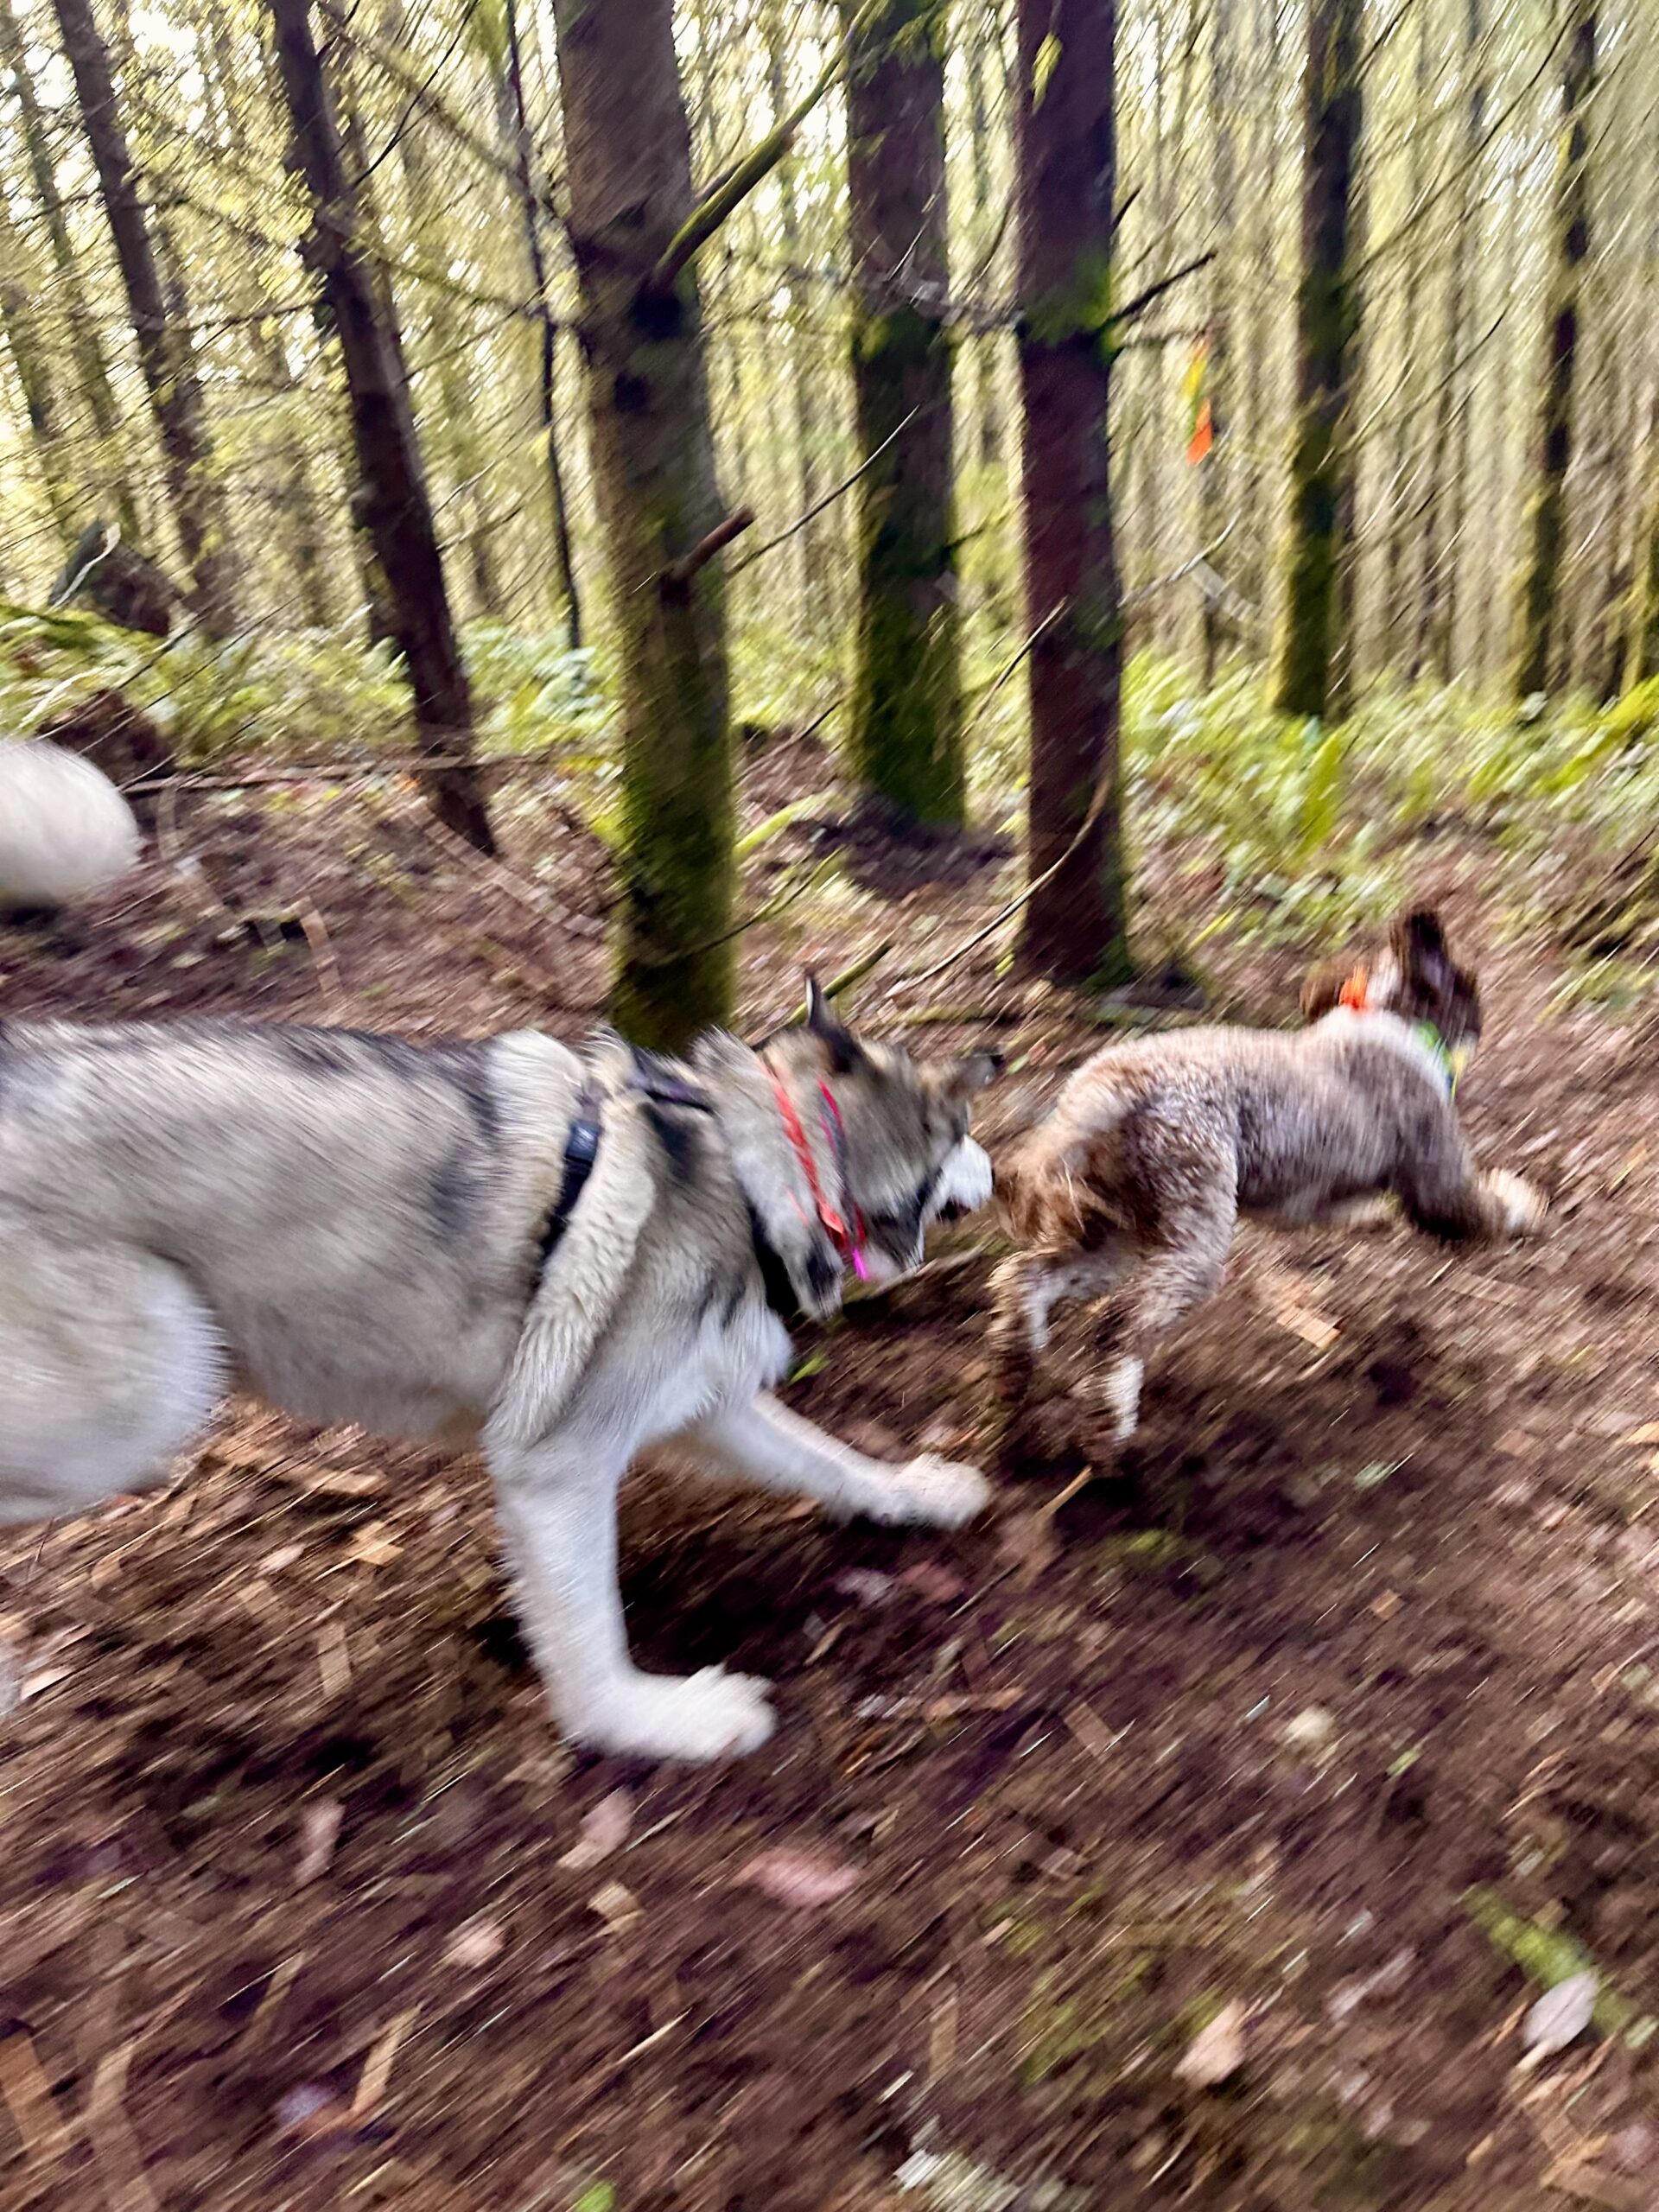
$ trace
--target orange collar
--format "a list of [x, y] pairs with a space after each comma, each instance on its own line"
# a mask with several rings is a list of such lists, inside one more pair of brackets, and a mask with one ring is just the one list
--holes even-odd
[[1339, 1006], [1356, 1011], [1368, 1010], [1369, 972], [1363, 964], [1357, 968], [1342, 986], [1338, 1000]]

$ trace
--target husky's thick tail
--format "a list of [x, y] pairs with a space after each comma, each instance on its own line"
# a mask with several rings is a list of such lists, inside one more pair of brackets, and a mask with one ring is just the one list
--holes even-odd
[[141, 849], [141, 835], [132, 810], [111, 782], [90, 762], [48, 741], [0, 741], [0, 912], [60, 907], [118, 879], [135, 864]]

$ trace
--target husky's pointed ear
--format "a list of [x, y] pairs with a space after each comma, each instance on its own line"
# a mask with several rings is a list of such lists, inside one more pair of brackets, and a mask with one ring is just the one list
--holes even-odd
[[931, 1071], [931, 1082], [937, 1096], [945, 1106], [955, 1110], [967, 1106], [975, 1096], [1002, 1072], [1005, 1062], [1002, 1053], [986, 1048], [969, 1054], [960, 1060], [944, 1064]]
[[830, 1000], [815, 976], [809, 971], [805, 976], [805, 1028], [823, 1046], [832, 1073], [846, 1075], [862, 1062], [864, 1055], [855, 1037], [836, 1014]]

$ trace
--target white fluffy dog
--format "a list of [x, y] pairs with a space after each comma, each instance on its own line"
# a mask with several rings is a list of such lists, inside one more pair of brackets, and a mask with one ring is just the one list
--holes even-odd
[[0, 912], [55, 909], [117, 879], [136, 863], [143, 841], [132, 810], [112, 783], [92, 763], [48, 741], [0, 742]]

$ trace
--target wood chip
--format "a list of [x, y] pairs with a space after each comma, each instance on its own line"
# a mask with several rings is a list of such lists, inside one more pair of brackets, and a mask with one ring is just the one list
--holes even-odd
[[613, 1932], [621, 1933], [633, 1926], [643, 1916], [638, 1901], [628, 1889], [620, 1882], [611, 1881], [601, 1885], [588, 1900], [588, 1909], [602, 1918]]
[[399, 2048], [418, 2014], [418, 2007], [411, 2007], [397, 2015], [377, 2039], [368, 2052], [350, 2108], [353, 2119], [361, 2119], [377, 2109], [384, 2100]]
[[305, 1808], [301, 1818], [301, 1854], [295, 1874], [296, 1886], [304, 1886], [321, 1877], [330, 1865], [341, 1825], [343, 1808], [338, 1799], [325, 1799]]
[[0, 2041], [0, 2090], [20, 2136], [26, 2156], [32, 2163], [48, 2164], [57, 2155], [65, 2140], [65, 2126], [29, 2033], [20, 2028]]
[[317, 1632], [317, 1649], [324, 1694], [330, 1701], [343, 1696], [352, 1682], [352, 1670], [347, 1637], [343, 1625], [338, 1622], [329, 1622]]
[[1064, 1716], [1067, 1727], [1086, 1751], [1102, 1764], [1109, 1764], [1114, 1758], [1118, 1739], [1116, 1734], [1103, 1723], [1086, 1702], [1077, 1700], [1068, 1707]]
[[86, 2127], [103, 2181], [110, 2212], [160, 2212], [158, 2200], [149, 2181], [140, 2148], [127, 2116], [124, 2101], [127, 2073], [136, 2039], [130, 2039], [105, 2055], [97, 2066], [85, 2108]]

